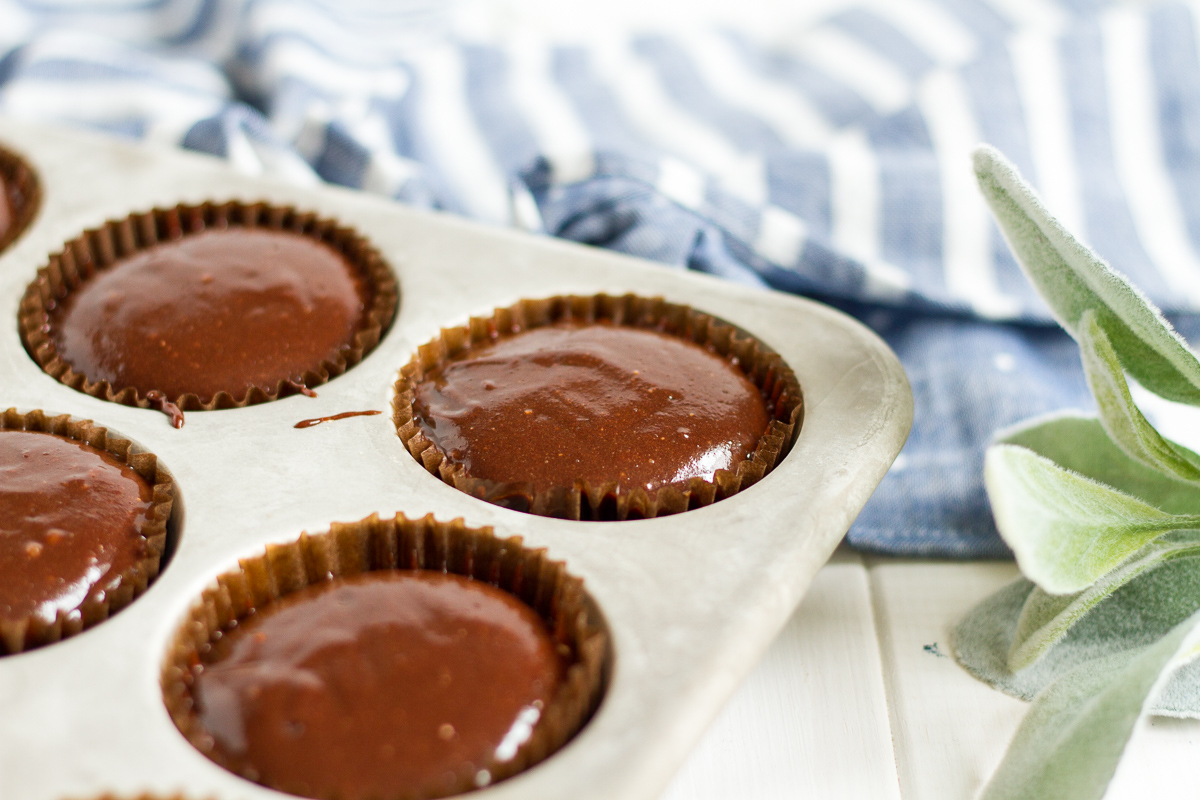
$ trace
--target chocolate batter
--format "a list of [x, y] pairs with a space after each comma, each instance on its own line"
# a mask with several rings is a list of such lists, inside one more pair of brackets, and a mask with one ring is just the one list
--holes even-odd
[[272, 392], [280, 382], [297, 381], [349, 343], [362, 322], [367, 296], [366, 284], [335, 249], [302, 235], [270, 230], [234, 227], [207, 231], [150, 247], [97, 272], [50, 313], [51, 335], [64, 361], [93, 381], [108, 380], [116, 390], [132, 385], [143, 395], [156, 389], [172, 401], [192, 392], [204, 403], [223, 390], [240, 399], [252, 385]]
[[0, 240], [3, 240], [11, 227], [13, 223], [14, 211], [9, 188], [6, 184], [2, 175], [0, 175]]
[[200, 721], [213, 737], [219, 762], [267, 786], [314, 797], [334, 796], [348, 800], [401, 796], [437, 796], [491, 781], [486, 766], [511, 759], [562, 680], [563, 664], [541, 618], [526, 605], [499, 589], [452, 574], [382, 570], [305, 588], [260, 611], [217, 642], [198, 673], [193, 689]]
[[152, 503], [152, 488], [133, 470], [108, 453], [68, 438], [44, 433], [0, 429], [0, 617], [14, 622], [37, 616], [51, 623], [58, 612], [76, 610], [87, 598], [103, 592], [108, 583], [146, 557], [145, 541], [139, 533]]
[[691, 342], [658, 331], [608, 324], [544, 326], [496, 341], [434, 370], [415, 389], [413, 414], [427, 437], [472, 477], [503, 483], [531, 481], [537, 493], [584, 479], [594, 486], [614, 479], [627, 488], [640, 486], [650, 490], [695, 477], [711, 479], [716, 470], [734, 467], [751, 453], [771, 422], [763, 398], [750, 380], [729, 361]]
[[365, 411], [356, 411], [344, 412], [329, 416], [306, 419], [296, 423], [293, 427], [299, 429], [303, 429], [316, 426], [331, 421], [337, 421], [349, 418], [361, 416], [372, 416], [382, 414], [377, 410], [367, 410]]

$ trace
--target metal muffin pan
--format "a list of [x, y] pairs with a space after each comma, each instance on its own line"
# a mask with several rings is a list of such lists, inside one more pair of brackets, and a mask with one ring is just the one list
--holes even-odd
[[[591, 248], [410, 209], [369, 195], [330, 187], [298, 187], [244, 175], [209, 157], [0, 119], [0, 143], [28, 159], [43, 184], [42, 208], [29, 229], [0, 258], [0, 349], [0, 406], [88, 418], [158, 455], [178, 483], [177, 546], [162, 574], [143, 596], [111, 619], [73, 638], [0, 661], [0, 800], [48, 800], [146, 792], [225, 799], [287, 797], [229, 774], [197, 751], [178, 733], [163, 705], [158, 675], [169, 643], [188, 609], [215, 577], [266, 546], [376, 513], [457, 518], [543, 548], [581, 578], [609, 624], [615, 657], [607, 694], [593, 719], [564, 749], [525, 773], [470, 795], [481, 800], [656, 798], [716, 713], [775, 637], [899, 451], [911, 425], [912, 396], [901, 366], [882, 340], [853, 319], [810, 300], [753, 289]], [[660, 296], [719, 316], [755, 335], [782, 355], [798, 376], [806, 400], [803, 424], [791, 452], [758, 485], [711, 506], [664, 518], [621, 522], [571, 522], [526, 515], [467, 497], [426, 472], [404, 449], [390, 419], [392, 387], [399, 369], [440, 330], [523, 298], [602, 292]], [[232, 199], [288, 204], [340, 220], [370, 239], [394, 269], [401, 291], [399, 314], [378, 347], [357, 366], [317, 390], [317, 399], [298, 396], [247, 408], [187, 414], [185, 427], [176, 431], [161, 413], [108, 403], [72, 390], [42, 372], [21, 346], [16, 323], [19, 299], [48, 255], [87, 228], [152, 207]], [[301, 429], [292, 427], [302, 419], [368, 409], [384, 412]]]

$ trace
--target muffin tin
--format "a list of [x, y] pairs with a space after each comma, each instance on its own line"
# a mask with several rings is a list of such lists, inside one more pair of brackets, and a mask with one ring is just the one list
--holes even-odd
[[[158, 678], [171, 641], [204, 589], [219, 575], [267, 547], [374, 514], [463, 520], [543, 549], [581, 579], [608, 624], [614, 652], [606, 695], [591, 722], [557, 754], [524, 773], [470, 795], [481, 800], [556, 798], [654, 798], [779, 630], [898, 452], [911, 424], [912, 398], [903, 370], [889, 349], [860, 323], [815, 302], [741, 286], [573, 244], [409, 209], [379, 198], [330, 187], [299, 187], [243, 175], [208, 157], [0, 119], [0, 143], [25, 157], [41, 181], [42, 205], [31, 225], [0, 258], [0, 386], [0, 406], [90, 419], [155, 454], [177, 482], [173, 551], [158, 580], [132, 605], [96, 627], [56, 644], [0, 660], [0, 798], [51, 800], [149, 792], [198, 798], [283, 798], [221, 769], [190, 746], [167, 714]], [[790, 453], [758, 485], [713, 505], [664, 518], [617, 522], [573, 522], [528, 515], [475, 500], [434, 478], [404, 449], [389, 414], [397, 372], [440, 330], [526, 298], [601, 293], [659, 296], [715, 315], [750, 332], [778, 352], [797, 374], [805, 399], [804, 421]], [[316, 398], [296, 396], [246, 408], [190, 413], [177, 431], [161, 413], [106, 402], [75, 391], [42, 372], [21, 345], [16, 322], [20, 297], [50, 255], [87, 229], [149, 208], [233, 200], [295, 206], [352, 227], [378, 248], [397, 276], [401, 296], [397, 319], [364, 361], [318, 389]], [[385, 412], [296, 429], [301, 420], [363, 410]]]

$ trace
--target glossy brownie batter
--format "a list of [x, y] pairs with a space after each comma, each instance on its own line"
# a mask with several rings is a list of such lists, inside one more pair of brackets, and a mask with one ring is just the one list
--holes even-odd
[[0, 618], [15, 622], [35, 617], [51, 622], [59, 611], [74, 611], [89, 597], [102, 593], [108, 584], [147, 556], [141, 530], [152, 504], [152, 489], [142, 477], [108, 453], [71, 439], [44, 433], [0, 429]]
[[299, 382], [306, 371], [316, 368], [350, 342], [361, 325], [367, 300], [364, 280], [356, 274], [346, 259], [333, 248], [299, 234], [262, 229], [236, 228], [211, 230], [152, 246], [96, 273], [50, 312], [50, 334], [63, 360], [93, 381], [108, 380], [115, 390], [133, 386], [143, 395], [156, 390], [172, 401], [190, 392], [206, 403], [221, 390], [241, 399], [252, 385], [271, 392], [282, 382]]
[[404, 796], [438, 796], [491, 782], [487, 766], [511, 759], [552, 697], [563, 676], [564, 665], [540, 617], [513, 596], [493, 587], [451, 573], [380, 571], [307, 587], [265, 608], [218, 641], [197, 676], [193, 690], [200, 722], [212, 736], [218, 762], [265, 785], [304, 795], [356, 799]]
[[732, 363], [693, 342], [652, 330], [598, 323], [535, 328], [478, 349], [429, 373], [414, 389], [414, 417], [427, 437], [471, 477], [503, 483], [531, 482], [538, 492], [585, 480], [594, 485], [616, 480], [624, 487], [640, 486], [650, 490], [695, 477], [710, 479], [717, 470], [733, 468], [751, 453], [771, 421], [764, 401], [755, 385]]
[[12, 199], [10, 197], [10, 190], [4, 179], [3, 175], [0, 175], [0, 241], [4, 240], [6, 235], [9, 231], [13, 224], [14, 218], [14, 211]]

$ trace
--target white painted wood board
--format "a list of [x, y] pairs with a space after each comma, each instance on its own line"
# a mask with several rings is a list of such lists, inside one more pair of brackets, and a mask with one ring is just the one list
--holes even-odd
[[720, 715], [664, 795], [662, 800], [692, 800], [696, 798], [749, 798], [773, 800], [802, 797], [895, 800], [899, 795], [875, 625], [872, 616], [867, 572], [858, 556], [840, 551], [817, 576], [804, 601], [749, 678]]
[[[841, 549], [815, 579], [810, 592], [756, 670], [750, 674], [678, 774], [661, 800], [776, 800], [780, 798], [821, 798], [825, 800], [872, 800], [899, 796], [906, 800], [971, 800], [998, 764], [1028, 705], [994, 690], [970, 676], [948, 656], [947, 632], [974, 604], [1019, 575], [1014, 563], [919, 561], [867, 557], [865, 567], [857, 557]], [[1140, 721], [1104, 800], [1181, 800], [1200, 797], [1200, 722], [1153, 717]]]

